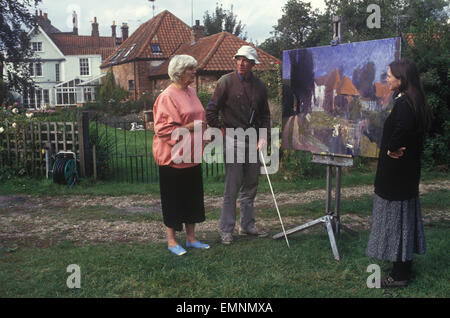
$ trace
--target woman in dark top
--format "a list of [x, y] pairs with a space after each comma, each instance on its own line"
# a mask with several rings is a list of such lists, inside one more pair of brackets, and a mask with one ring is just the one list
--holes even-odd
[[366, 254], [370, 257], [393, 262], [393, 267], [391, 271], [381, 282], [381, 287], [406, 287], [410, 278], [413, 253], [422, 254], [426, 253], [426, 248], [419, 196], [419, 186], [421, 165], [420, 163], [425, 131], [430, 128], [432, 120], [432, 113], [426, 102], [418, 71], [413, 61], [404, 59], [390, 64], [386, 80], [394, 95], [394, 106], [384, 125], [375, 183], [372, 223]]

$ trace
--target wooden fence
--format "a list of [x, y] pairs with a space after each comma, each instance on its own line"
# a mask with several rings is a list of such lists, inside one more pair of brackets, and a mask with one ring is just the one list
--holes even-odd
[[6, 166], [16, 169], [25, 169], [28, 175], [39, 176], [45, 176], [46, 170], [46, 157], [45, 150], [47, 150], [47, 157], [60, 151], [69, 151], [74, 152], [77, 156], [78, 162], [80, 169], [80, 175], [85, 176], [87, 171], [86, 157], [91, 155], [89, 151], [89, 142], [88, 123], [84, 123], [87, 119], [82, 116], [75, 122], [34, 122], [20, 123], [15, 127], [10, 123], [6, 122], [2, 124], [4, 131], [0, 136], [0, 168]]
[[[125, 182], [159, 182], [158, 168], [153, 158], [152, 150], [153, 132], [149, 130], [132, 130], [132, 123], [126, 122], [102, 122], [96, 119], [89, 119], [89, 112], [82, 112], [75, 122], [41, 122], [33, 121], [20, 124], [16, 127], [12, 127], [12, 123], [0, 123], [6, 130], [0, 134], [0, 167], [12, 167], [16, 172], [23, 169], [24, 174], [37, 177], [46, 177], [46, 158], [61, 151], [68, 151], [73, 152], [77, 155], [78, 170], [81, 177], [97, 177], [109, 180]], [[224, 175], [224, 165], [217, 163], [207, 163], [202, 164], [204, 178], [215, 177]], [[137, 122], [137, 126], [143, 126], [147, 123]], [[49, 160], [49, 164], [53, 164], [53, 160]], [[47, 169], [52, 170], [51, 165]]]

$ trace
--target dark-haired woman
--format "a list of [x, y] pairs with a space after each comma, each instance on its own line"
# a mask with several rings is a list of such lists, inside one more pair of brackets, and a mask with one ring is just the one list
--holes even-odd
[[394, 95], [394, 106], [384, 125], [375, 183], [372, 223], [366, 254], [370, 257], [393, 262], [393, 267], [391, 271], [381, 282], [381, 287], [406, 287], [410, 279], [413, 254], [422, 254], [426, 253], [426, 247], [419, 196], [419, 186], [421, 166], [420, 159], [423, 147], [424, 133], [431, 126], [432, 118], [432, 113], [426, 102], [417, 67], [411, 60], [403, 59], [390, 64], [386, 80]]

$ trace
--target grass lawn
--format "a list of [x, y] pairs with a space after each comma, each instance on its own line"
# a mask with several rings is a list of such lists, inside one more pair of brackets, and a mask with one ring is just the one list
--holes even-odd
[[[166, 243], [134, 244], [109, 244], [78, 247], [68, 241], [47, 249], [29, 249], [8, 253], [3, 251], [0, 256], [0, 297], [181, 297], [234, 298], [341, 297], [450, 297], [449, 285], [450, 281], [448, 228], [428, 227], [426, 231], [428, 250], [426, 255], [416, 257], [414, 265], [415, 278], [408, 288], [399, 290], [368, 289], [366, 285], [367, 277], [371, 274], [365, 271], [370, 264], [379, 264], [384, 274], [389, 268], [389, 264], [366, 258], [365, 251], [368, 235], [362, 232], [358, 238], [342, 233], [337, 240], [342, 259], [339, 263], [332, 258], [328, 238], [320, 228], [308, 234], [300, 233], [290, 236], [291, 249], [287, 248], [284, 240], [240, 238], [230, 246], [222, 246], [218, 240], [211, 242], [212, 248], [206, 251], [192, 250], [182, 257], [171, 255], [166, 249]], [[69, 289], [65, 283], [70, 274], [65, 271], [69, 264], [79, 264], [81, 275], [81, 289]]]
[[[422, 207], [428, 220], [425, 226], [427, 254], [415, 257], [413, 268], [415, 275], [407, 289], [370, 289], [365, 285], [369, 274], [366, 269], [371, 263], [380, 265], [383, 277], [389, 269], [389, 263], [368, 258], [365, 254], [368, 237], [368, 229], [358, 229], [358, 237], [343, 232], [336, 238], [342, 260], [338, 263], [333, 258], [327, 234], [322, 225], [288, 236], [291, 248], [287, 248], [284, 239], [274, 240], [270, 237], [282, 229], [271, 228], [271, 236], [262, 239], [236, 236], [232, 246], [222, 246], [217, 231], [209, 230], [200, 234], [212, 247], [207, 251], [191, 250], [184, 256], [178, 257], [169, 253], [165, 242], [121, 242], [81, 244], [64, 239], [53, 242], [50, 237], [35, 237], [40, 240], [48, 240], [48, 244], [11, 246], [0, 242], [0, 297], [118, 297], [185, 298], [269, 298], [338, 297], [387, 298], [450, 297], [449, 238], [450, 223], [448, 219], [450, 202], [449, 189], [434, 189], [421, 196]], [[147, 195], [159, 197], [158, 184], [137, 184], [97, 182], [88, 179], [71, 189], [43, 180], [16, 179], [0, 183], [0, 196], [22, 195], [27, 194], [39, 198], [63, 195], [112, 196]], [[37, 219], [43, 216], [77, 225], [81, 221], [125, 222], [130, 224], [151, 223], [161, 224], [162, 215], [141, 213], [125, 214], [108, 206], [82, 207], [68, 211], [61, 208], [53, 213], [31, 207], [25, 212], [2, 208], [0, 203], [0, 218], [5, 218], [22, 213]], [[295, 221], [297, 217], [312, 220], [324, 214], [324, 199], [314, 199], [304, 203], [290, 204], [279, 203], [282, 216]], [[342, 198], [341, 206], [342, 215], [368, 219], [371, 214], [372, 195], [363, 194], [357, 197]], [[292, 182], [273, 176], [275, 193], [293, 193], [324, 189], [325, 180], [301, 180]], [[342, 184], [345, 188], [372, 185], [374, 173], [353, 173], [343, 176]], [[81, 289], [69, 289], [66, 284], [69, 274], [66, 268], [72, 264], [79, 265], [81, 272]], [[207, 196], [221, 197], [223, 193], [223, 181], [206, 180], [204, 187]], [[448, 174], [425, 172], [421, 183], [437, 185], [449, 181]], [[258, 220], [278, 221], [272, 204], [258, 208]], [[207, 210], [206, 220], [217, 222], [220, 211], [216, 208]], [[261, 176], [259, 192], [270, 196], [267, 181]], [[180, 243], [184, 243], [185, 234], [181, 233], [177, 235]], [[440, 216], [436, 220], [431, 217], [436, 210]]]

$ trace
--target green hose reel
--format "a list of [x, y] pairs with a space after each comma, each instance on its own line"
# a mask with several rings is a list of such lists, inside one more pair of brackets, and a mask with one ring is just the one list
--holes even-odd
[[60, 152], [54, 156], [53, 173], [53, 182], [60, 184], [73, 186], [79, 178], [76, 161], [76, 157], [75, 153], [71, 152]]

